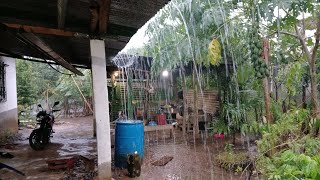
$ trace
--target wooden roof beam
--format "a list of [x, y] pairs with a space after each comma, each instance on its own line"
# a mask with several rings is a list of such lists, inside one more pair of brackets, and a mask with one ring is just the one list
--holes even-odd
[[[13, 29], [18, 29], [22, 31], [23, 32], [39, 34], [52, 35], [59, 36], [72, 37], [87, 38], [91, 37], [87, 34], [77, 32], [67, 31], [59, 29], [50, 28], [35, 26], [24, 25], [20, 24], [16, 24], [0, 22], [0, 26], [2, 24], [6, 26], [6, 28]], [[112, 32], [111, 34], [106, 34], [99, 37], [106, 40], [108, 38], [127, 42], [131, 39], [130, 38], [129, 36], [119, 35], [112, 35]], [[135, 29], [113, 24], [108, 24], [110, 25], [109, 28], [113, 28], [111, 27], [116, 26], [115, 29], [109, 30], [115, 33], [117, 29], [122, 29], [120, 28], [126, 29], [126, 28], [130, 30], [131, 31], [136, 31]]]
[[1, 23], [3, 24], [10, 28], [15, 29], [20, 29], [25, 32], [29, 33], [33, 33], [51, 35], [61, 36], [72, 37], [82, 37], [89, 38], [89, 35], [81, 33], [74, 32], [61, 30], [62, 29], [57, 29], [42, 27], [25, 25], [17, 24], [5, 23]]
[[90, 3], [89, 12], [90, 10], [90, 33], [93, 34], [96, 32], [98, 24], [98, 20], [99, 16], [98, 10], [99, 6], [97, 2], [93, 0], [91, 0]]
[[110, 10], [111, 0], [100, 0], [99, 17], [99, 33], [100, 35], [108, 33], [107, 32], [107, 27], [109, 19]]
[[59, 29], [63, 29], [65, 25], [65, 21], [67, 9], [68, 0], [57, 0], [57, 9], [58, 13], [57, 11], [58, 17], [58, 27]]
[[48, 56], [52, 58], [52, 60], [56, 62], [65, 68], [78, 75], [83, 76], [83, 73], [81, 72], [73, 66], [67, 61], [57, 53], [42, 40], [38, 37], [35, 35], [31, 33], [23, 33], [23, 35], [26, 39], [39, 48], [39, 50], [48, 55]]

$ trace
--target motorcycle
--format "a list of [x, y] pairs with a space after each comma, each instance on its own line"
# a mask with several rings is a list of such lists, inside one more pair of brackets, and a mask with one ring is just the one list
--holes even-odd
[[56, 101], [49, 112], [48, 112], [42, 108], [41, 104], [38, 105], [39, 109], [40, 107], [42, 109], [37, 113], [36, 117], [37, 125], [33, 131], [31, 133], [29, 137], [29, 143], [32, 149], [37, 150], [42, 150], [48, 145], [50, 141], [50, 137], [54, 137], [51, 135], [54, 133], [52, 128], [53, 128], [54, 121], [54, 117], [53, 113], [61, 110], [54, 110], [53, 108], [60, 103], [59, 102], [58, 100], [57, 103]]

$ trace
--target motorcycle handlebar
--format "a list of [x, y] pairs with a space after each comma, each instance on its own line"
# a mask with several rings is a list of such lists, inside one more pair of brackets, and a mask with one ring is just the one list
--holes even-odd
[[52, 110], [52, 112], [57, 112], [61, 110], [59, 110]]

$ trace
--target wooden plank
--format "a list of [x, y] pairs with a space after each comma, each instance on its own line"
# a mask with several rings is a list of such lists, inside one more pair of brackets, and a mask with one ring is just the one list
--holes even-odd
[[56, 62], [67, 69], [74, 73], [78, 75], [83, 76], [82, 72], [81, 72], [73, 66], [67, 61], [57, 53], [50, 48], [47, 44], [38, 37], [35, 35], [31, 33], [24, 33], [23, 36], [27, 39], [33, 44], [39, 48], [42, 52], [46, 54], [50, 57], [52, 57], [52, 60]]
[[103, 34], [107, 33], [107, 26], [109, 19], [110, 10], [111, 0], [101, 0], [100, 3], [101, 1], [99, 12], [99, 31], [100, 35]]
[[65, 20], [67, 8], [68, 0], [58, 0], [57, 3], [58, 19], [58, 27], [59, 29], [63, 29], [65, 25]]
[[[197, 94], [197, 98], [198, 108], [199, 110], [203, 110], [206, 113], [214, 113], [217, 111], [220, 104], [219, 101], [219, 96], [217, 91], [213, 90], [213, 91], [206, 90], [198, 93]], [[194, 107], [194, 91], [192, 90], [188, 90], [186, 93], [185, 98], [186, 96], [187, 105], [186, 107], [193, 109]]]
[[90, 0], [90, 5], [89, 9], [90, 13], [90, 31], [92, 34], [96, 32], [98, 24], [99, 17], [99, 13], [98, 10], [99, 6], [96, 1], [92, 0]]
[[171, 124], [166, 124], [168, 125], [163, 125], [149, 126], [144, 126], [144, 131], [147, 132], [153, 131], [164, 130], [171, 130], [173, 129], [173, 125]]
[[[17, 24], [5, 23], [1, 23], [3, 24], [10, 28], [17, 29], [21, 29], [25, 32], [32, 33], [43, 34], [52, 35], [61, 36], [72, 37], [77, 35], [78, 34], [80, 35], [82, 33], [79, 33], [69, 31], [65, 31], [60, 29], [56, 29], [43, 27], [32, 26]], [[84, 36], [86, 36], [85, 34]]]

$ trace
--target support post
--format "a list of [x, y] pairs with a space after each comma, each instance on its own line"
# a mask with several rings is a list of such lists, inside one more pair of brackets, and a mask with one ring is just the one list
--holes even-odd
[[90, 40], [91, 57], [92, 65], [92, 80], [93, 84], [94, 104], [94, 114], [96, 122], [97, 136], [98, 165], [98, 175], [99, 179], [104, 180], [111, 179], [112, 175], [111, 168], [111, 148], [110, 127], [109, 104], [107, 86], [106, 62], [105, 53], [105, 46], [104, 41], [100, 40]]
[[100, 35], [103, 34], [107, 33], [107, 27], [109, 19], [110, 10], [111, 0], [101, 0], [99, 12], [99, 33]]

